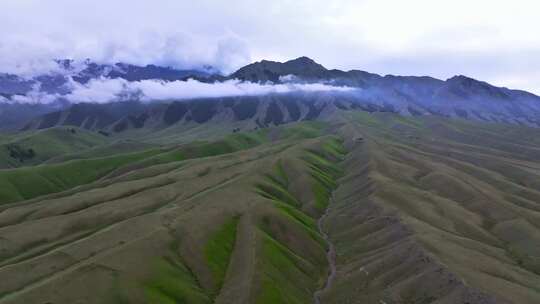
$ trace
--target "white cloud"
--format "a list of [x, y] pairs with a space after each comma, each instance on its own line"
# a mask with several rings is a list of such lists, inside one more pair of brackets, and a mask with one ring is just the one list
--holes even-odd
[[45, 104], [52, 103], [58, 100], [62, 96], [58, 94], [50, 94], [40, 91], [40, 84], [35, 84], [29, 92], [25, 95], [13, 95], [8, 98], [4, 98], [0, 95], [0, 103], [13, 103], [34, 104], [41, 103]]
[[46, 104], [52, 103], [62, 97], [56, 94], [49, 94], [35, 91], [31, 91], [26, 95], [14, 95], [9, 99], [3, 100], [5, 101], [0, 100], [0, 102], [12, 103], [35, 104], [41, 103]]
[[281, 76], [279, 78], [280, 83], [281, 82], [293, 82], [298, 80], [298, 77], [294, 75], [290, 74], [287, 75]]
[[73, 102], [89, 102], [102, 103], [124, 99], [128, 96], [137, 95], [142, 101], [171, 100], [236, 96], [245, 96], [262, 95], [276, 93], [287, 93], [301, 91], [307, 92], [326, 91], [351, 91], [355, 89], [348, 87], [340, 87], [317, 83], [309, 84], [261, 84], [248, 82], [244, 82], [235, 79], [222, 82], [210, 83], [205, 83], [192, 79], [185, 81], [179, 81], [167, 82], [155, 80], [148, 80], [129, 82], [123, 79], [110, 79], [103, 78], [90, 81], [87, 85], [73, 83], [73, 92], [64, 97]]

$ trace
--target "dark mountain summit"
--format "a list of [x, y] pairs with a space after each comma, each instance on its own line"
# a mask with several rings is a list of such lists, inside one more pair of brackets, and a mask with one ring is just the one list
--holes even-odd
[[78, 82], [83, 83], [89, 82], [89, 80], [101, 77], [116, 78], [121, 78], [130, 81], [137, 81], [155, 79], [169, 81], [184, 80], [189, 77], [208, 77], [210, 74], [204, 71], [194, 70], [181, 70], [172, 68], [153, 65], [140, 66], [123, 63], [117, 63], [113, 65], [106, 65], [89, 62], [86, 68], [73, 78]]
[[250, 64], [240, 69], [231, 75], [230, 78], [234, 78], [246, 81], [257, 82], [264, 82], [268, 81], [275, 82], [281, 82], [281, 77], [292, 75], [300, 77], [306, 80], [318, 80], [332, 77], [332, 73], [324, 67], [307, 57], [302, 57], [282, 63], [265, 60]]
[[455, 76], [447, 80], [448, 88], [457, 95], [464, 97], [470, 97], [474, 96], [488, 98], [492, 97], [506, 99], [511, 97], [508, 91], [503, 88], [498, 88], [491, 85], [486, 82], [478, 81], [474, 79], [461, 75]]

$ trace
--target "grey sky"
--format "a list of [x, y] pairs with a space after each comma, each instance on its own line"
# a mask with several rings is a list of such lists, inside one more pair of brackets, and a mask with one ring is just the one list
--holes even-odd
[[524, 89], [540, 94], [540, 20], [537, 16], [540, 6], [537, 1], [527, 0], [500, 1], [494, 0], [456, 0], [452, 1], [420, 0], [396, 1], [385, 0], [333, 1], [311, 0], [235, 1], [141, 0], [0, 0], [0, 71], [29, 71], [46, 68], [50, 58], [91, 58], [101, 61], [123, 61], [140, 64], [152, 63], [188, 67], [210, 64], [228, 72], [249, 62], [262, 59], [285, 60], [305, 55], [314, 59], [329, 68], [360, 69], [382, 74], [427, 75], [445, 79], [456, 74], [463, 74], [499, 85]]

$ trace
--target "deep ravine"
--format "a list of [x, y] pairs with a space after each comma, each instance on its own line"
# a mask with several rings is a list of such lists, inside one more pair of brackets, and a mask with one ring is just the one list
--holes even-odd
[[324, 222], [328, 215], [330, 210], [330, 206], [334, 203], [333, 194], [330, 198], [328, 207], [326, 209], [324, 214], [319, 218], [318, 223], [318, 228], [319, 232], [328, 245], [327, 258], [329, 266], [329, 273], [325, 283], [321, 289], [317, 290], [314, 294], [314, 304], [321, 304], [320, 298], [323, 292], [327, 291], [331, 286], [334, 278], [336, 274], [336, 254], [334, 245], [331, 241], [328, 235], [325, 231], [323, 226]]

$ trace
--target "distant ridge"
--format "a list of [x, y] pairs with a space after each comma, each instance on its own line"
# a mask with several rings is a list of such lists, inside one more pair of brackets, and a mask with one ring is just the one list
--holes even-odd
[[[280, 123], [301, 119], [289, 113], [289, 106], [294, 104], [296, 108], [301, 108], [308, 104], [325, 105], [325, 110], [309, 115], [309, 119], [318, 119], [319, 114], [337, 109], [344, 110], [391, 111], [406, 116], [433, 115], [463, 119], [540, 127], [540, 97], [528, 92], [499, 87], [461, 75], [444, 80], [429, 77], [380, 75], [358, 70], [343, 71], [334, 69], [330, 70], [306, 56], [283, 62], [264, 60], [247, 65], [227, 76], [194, 70], [180, 70], [152, 65], [143, 67], [119, 63], [114, 65], [103, 65], [87, 61], [82, 69], [69, 60], [57, 61], [67, 74], [43, 75], [30, 80], [19, 78], [15, 75], [0, 75], [0, 100], [27, 93], [35, 89], [35, 81], [40, 83], [39, 89], [47, 93], [68, 94], [65, 84], [67, 75], [77, 82], [84, 83], [96, 78], [120, 78], [130, 81], [153, 79], [166, 82], [191, 78], [208, 83], [222, 82], [234, 79], [249, 82], [269, 84], [295, 84], [318, 83], [335, 86], [346, 86], [354, 89], [349, 94], [325, 93], [305, 93], [302, 98], [286, 96], [270, 97], [265, 96], [224, 98], [210, 98], [196, 99], [200, 104], [210, 104], [203, 109], [192, 101], [183, 103], [187, 113], [193, 110], [210, 119], [238, 119], [230, 112], [232, 108], [245, 107], [248, 113], [254, 109], [262, 121], [268, 111], [284, 118], [271, 122]], [[97, 108], [116, 109], [113, 115], [96, 115], [83, 111], [77, 105], [77, 119], [67, 119], [67, 112], [72, 113], [69, 102], [64, 101], [39, 109], [33, 114], [29, 108], [16, 126], [26, 124], [26, 128], [42, 128], [57, 125], [75, 125], [87, 128], [108, 128], [119, 120], [125, 121], [117, 130], [129, 129], [129, 117], [136, 114], [152, 118], [152, 125], [164, 125], [163, 109], [167, 106], [143, 106], [132, 109], [105, 106]], [[64, 113], [52, 123], [41, 115], [59, 110]], [[125, 94], [124, 101], [137, 101], [137, 94]], [[192, 116], [186, 115], [181, 121], [203, 123], [207, 120], [188, 119]], [[8, 113], [6, 105], [0, 102], [0, 118]], [[147, 126], [148, 122], [139, 119], [135, 125], [139, 128]], [[159, 102], [160, 104], [178, 101], [173, 99]], [[11, 105], [11, 110], [17, 106]]]
[[218, 71], [210, 67], [204, 67], [200, 69], [191, 69], [185, 70], [172, 68], [167, 66], [149, 65], [141, 66], [119, 62], [114, 64], [101, 64], [88, 59], [82, 62], [78, 62], [69, 59], [55, 60], [58, 69], [45, 74], [36, 76], [31, 78], [22, 77], [18, 75], [3, 73], [0, 72], [0, 94], [19, 95], [25, 95], [39, 87], [39, 91], [52, 94], [54, 93], [63, 94], [69, 93], [69, 88], [66, 87], [70, 79], [81, 84], [87, 84], [91, 79], [106, 78], [114, 79], [119, 78], [129, 81], [137, 81], [153, 79], [168, 81], [185, 80], [192, 77], [204, 78], [216, 74]]

